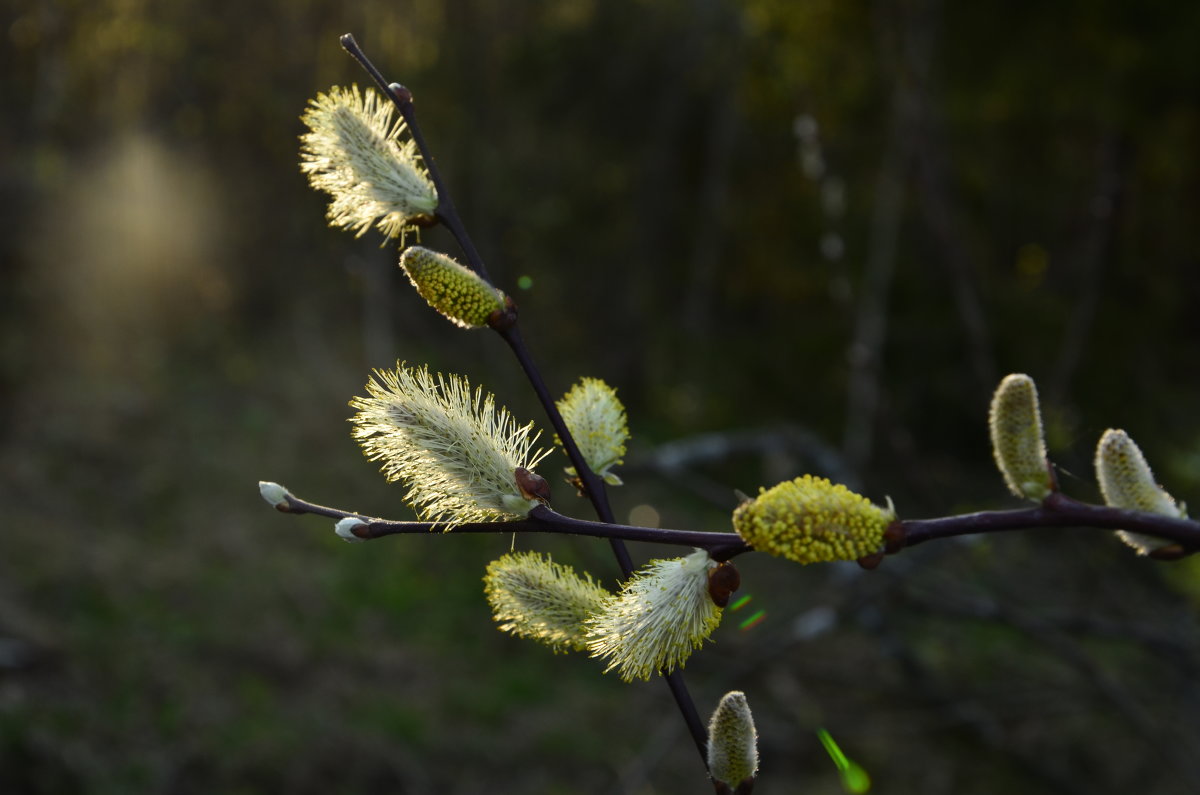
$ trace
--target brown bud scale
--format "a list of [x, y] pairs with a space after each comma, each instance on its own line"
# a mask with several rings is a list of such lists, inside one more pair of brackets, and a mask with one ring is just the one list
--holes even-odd
[[716, 606], [723, 608], [727, 606], [732, 595], [740, 586], [740, 575], [735, 566], [730, 561], [725, 561], [708, 571], [708, 591], [711, 599]]

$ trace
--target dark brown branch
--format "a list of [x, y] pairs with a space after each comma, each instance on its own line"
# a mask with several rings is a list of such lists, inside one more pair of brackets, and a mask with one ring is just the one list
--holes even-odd
[[1108, 530], [1121, 529], [1161, 538], [1178, 545], [1177, 549], [1165, 548], [1157, 557], [1177, 557], [1200, 549], [1200, 521], [1090, 504], [1074, 500], [1060, 493], [1053, 493], [1038, 507], [1008, 511], [987, 511], [961, 515], [918, 520], [906, 520], [898, 523], [902, 536], [900, 547], [910, 547], [927, 541], [957, 536], [1023, 530], [1047, 529], [1069, 527]]
[[[1083, 503], [1055, 492], [1038, 506], [1025, 509], [980, 512], [927, 519], [903, 520], [896, 523], [891, 534], [894, 552], [930, 541], [962, 536], [1025, 530], [1049, 530], [1065, 528], [1090, 529], [1109, 532], [1120, 529], [1156, 537], [1178, 546], [1174, 549], [1166, 548], [1162, 557], [1174, 557], [1200, 550], [1200, 521]], [[735, 533], [727, 533], [653, 528], [583, 520], [559, 514], [545, 506], [538, 506], [526, 519], [503, 522], [468, 523], [455, 526], [453, 533], [493, 533], [530, 532], [585, 536], [700, 548], [707, 550], [715, 560], [725, 560], [754, 550]], [[336, 519], [357, 518], [365, 523], [352, 531], [359, 539], [368, 540], [391, 535], [436, 532], [446, 526], [438, 523], [384, 520], [309, 502], [288, 493], [285, 506], [276, 506], [285, 513], [320, 515]]]
[[[561, 515], [543, 505], [532, 510], [528, 519], [500, 522], [465, 523], [454, 526], [453, 533], [496, 533], [529, 532], [575, 535], [656, 543], [705, 549], [717, 560], [725, 560], [751, 548], [735, 533], [724, 533], [653, 528], [583, 520]], [[360, 540], [370, 540], [392, 535], [437, 532], [447, 529], [444, 523], [387, 520], [321, 505], [304, 500], [289, 493], [286, 497], [286, 506], [275, 506], [282, 512], [296, 514], [312, 514], [337, 519], [355, 518], [364, 522], [350, 531]]]

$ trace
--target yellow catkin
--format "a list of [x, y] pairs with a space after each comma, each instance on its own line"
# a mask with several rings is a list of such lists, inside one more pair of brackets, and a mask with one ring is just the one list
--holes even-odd
[[331, 199], [327, 214], [331, 225], [354, 231], [360, 236], [374, 225], [389, 238], [403, 235], [408, 229], [429, 219], [438, 204], [437, 194], [412, 139], [404, 135], [406, 125], [396, 118], [392, 103], [373, 90], [360, 93], [357, 87], [334, 87], [327, 93], [318, 94], [301, 118], [309, 129], [301, 138], [301, 168], [314, 188], [328, 193]]
[[589, 616], [603, 609], [613, 596], [586, 574], [582, 578], [570, 567], [554, 563], [549, 557], [533, 552], [509, 553], [489, 564], [485, 578], [485, 592], [500, 630], [545, 644], [557, 653], [570, 650], [585, 651], [588, 643], [585, 622]]
[[735, 530], [755, 549], [802, 563], [810, 563], [840, 560], [855, 560], [883, 550], [883, 534], [895, 517], [894, 511], [874, 505], [864, 497], [826, 479], [806, 475], [760, 492], [756, 499], [745, 502], [734, 511], [733, 520]]
[[504, 309], [505, 303], [504, 294], [485, 281], [477, 274], [446, 255], [421, 247], [416, 246], [406, 249], [400, 259], [400, 264], [419, 294], [434, 309], [462, 328], [476, 328], [485, 326], [493, 312]]
[[[587, 465], [610, 485], [621, 485], [621, 480], [609, 470], [623, 462], [629, 432], [625, 410], [612, 387], [597, 378], [582, 378], [556, 404]], [[572, 467], [568, 474], [576, 475]]]

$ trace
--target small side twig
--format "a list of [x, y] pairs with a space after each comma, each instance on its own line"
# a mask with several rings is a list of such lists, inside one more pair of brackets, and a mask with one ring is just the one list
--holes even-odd
[[[455, 533], [504, 533], [527, 532], [584, 536], [682, 546], [706, 549], [715, 560], [725, 560], [752, 549], [735, 533], [725, 533], [654, 528], [583, 520], [559, 514], [544, 505], [533, 509], [527, 519], [499, 522], [480, 522], [455, 525], [451, 531]], [[310, 502], [289, 493], [277, 508], [283, 512], [294, 514], [311, 514], [337, 519], [356, 518], [363, 523], [354, 527], [352, 534], [362, 540], [372, 540], [393, 535], [440, 532], [448, 529], [445, 523], [387, 520]]]
[[[889, 532], [891, 551], [895, 552], [930, 541], [962, 536], [1025, 530], [1088, 529], [1105, 532], [1121, 529], [1153, 536], [1174, 543], [1156, 557], [1175, 558], [1200, 550], [1200, 521], [1083, 503], [1056, 492], [1037, 507], [1004, 511], [985, 511], [941, 517], [897, 521]], [[455, 533], [494, 533], [531, 532], [585, 536], [700, 548], [707, 550], [714, 559], [727, 560], [754, 549], [735, 533], [710, 532], [656, 528], [583, 520], [559, 514], [545, 506], [538, 506], [526, 519], [503, 522], [461, 524], [454, 527]], [[313, 503], [289, 494], [277, 508], [285, 513], [319, 515], [337, 519], [356, 518], [364, 522], [353, 531], [358, 538], [369, 540], [391, 535], [421, 533], [446, 529], [445, 525], [431, 522], [385, 520]]]

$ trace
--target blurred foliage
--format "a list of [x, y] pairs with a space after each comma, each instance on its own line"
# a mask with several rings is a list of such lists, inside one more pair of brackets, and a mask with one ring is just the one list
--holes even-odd
[[[1067, 491], [1092, 499], [1091, 448], [1105, 426], [1126, 427], [1172, 493], [1200, 504], [1199, 316], [1200, 108], [1200, 5], [1174, 2], [1050, 4], [745, 0], [364, 1], [356, 4], [7, 0], [0, 59], [0, 258], [5, 264], [0, 319], [0, 791], [24, 793], [697, 792], [707, 785], [664, 688], [602, 678], [594, 661], [550, 655], [493, 631], [479, 583], [486, 561], [508, 549], [511, 538], [403, 538], [348, 548], [322, 522], [274, 516], [254, 492], [263, 477], [314, 500], [401, 518], [399, 499], [349, 441], [346, 404], [375, 366], [422, 361], [490, 385], [519, 416], [535, 416], [531, 394], [494, 338], [454, 330], [404, 285], [392, 250], [330, 230], [297, 168], [298, 116], [308, 98], [331, 85], [366, 81], [335, 39], [352, 30], [387, 75], [413, 88], [426, 133], [493, 276], [520, 301], [526, 334], [558, 392], [582, 374], [606, 378], [627, 402], [634, 438], [618, 507], [669, 526], [727, 529], [733, 495], [809, 471], [853, 479], [877, 502], [890, 493], [903, 517], [1009, 505], [986, 446], [986, 398], [1004, 372], [1026, 371], [1038, 381]], [[1115, 539], [1078, 532], [951, 542], [897, 556], [875, 573], [742, 558], [743, 586], [767, 618], [743, 633], [734, 614], [686, 670], [702, 713], [733, 687], [746, 691], [763, 737], [762, 787], [836, 793], [841, 784], [813, 733], [823, 725], [888, 793], [1185, 793], [1200, 789], [1196, 562], [1167, 566], [1134, 559]], [[612, 578], [603, 544], [518, 539]], [[662, 444], [717, 430], [705, 460], [662, 467]], [[804, 444], [727, 444], [741, 430]], [[422, 244], [454, 251], [446, 234], [432, 229]]]

